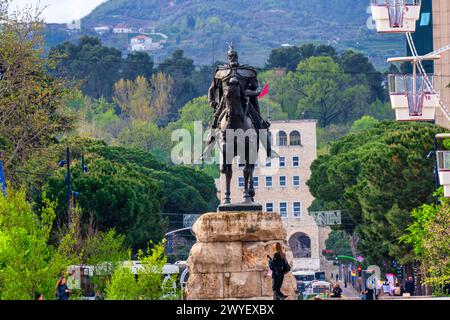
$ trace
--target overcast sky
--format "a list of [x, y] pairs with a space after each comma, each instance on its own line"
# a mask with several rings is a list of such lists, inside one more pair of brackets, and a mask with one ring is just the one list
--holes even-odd
[[11, 9], [20, 8], [27, 4], [36, 4], [40, 2], [42, 6], [43, 5], [47, 6], [47, 8], [44, 12], [44, 17], [47, 22], [51, 23], [55, 22], [60, 23], [65, 22], [69, 22], [75, 19], [78, 19], [88, 14], [97, 6], [101, 3], [107, 0], [40, 0], [12, 0]]

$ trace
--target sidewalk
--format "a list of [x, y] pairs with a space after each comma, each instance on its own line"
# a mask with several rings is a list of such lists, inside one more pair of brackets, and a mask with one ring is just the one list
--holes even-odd
[[345, 288], [345, 286], [344, 281], [340, 280], [339, 283], [341, 289], [343, 290], [342, 295], [344, 299], [358, 299], [360, 298], [359, 294], [355, 291], [351, 285], [352, 284], [347, 284], [347, 288]]

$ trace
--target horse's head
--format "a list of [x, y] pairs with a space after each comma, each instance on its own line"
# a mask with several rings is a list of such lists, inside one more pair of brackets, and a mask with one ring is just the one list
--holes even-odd
[[235, 77], [233, 77], [228, 81], [228, 85], [226, 87], [224, 91], [224, 95], [228, 103], [229, 107], [233, 108], [234, 107], [238, 107], [242, 109], [242, 101], [241, 97], [242, 93], [240, 84], [239, 80]]

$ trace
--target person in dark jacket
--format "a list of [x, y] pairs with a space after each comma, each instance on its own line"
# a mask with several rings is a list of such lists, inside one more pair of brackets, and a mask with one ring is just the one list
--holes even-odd
[[285, 255], [279, 242], [275, 242], [273, 246], [274, 257], [272, 258], [269, 256], [270, 261], [269, 266], [272, 271], [272, 288], [274, 295], [274, 300], [284, 300], [288, 297], [282, 293], [281, 290], [285, 274], [290, 271], [290, 267], [286, 259]]
[[56, 288], [56, 299], [59, 300], [67, 300], [69, 299], [69, 295], [71, 290], [67, 287], [66, 282], [66, 278], [64, 277], [60, 277], [57, 283]]
[[399, 282], [396, 282], [393, 293], [394, 296], [403, 296], [403, 293], [405, 293], [405, 291], [402, 286]]
[[332, 297], [335, 298], [341, 298], [342, 292], [342, 288], [341, 290], [340, 286], [338, 282], [336, 282], [333, 289], [332, 293]]
[[413, 277], [409, 276], [407, 281], [405, 283], [405, 291], [411, 295], [412, 296], [414, 295], [415, 287]]

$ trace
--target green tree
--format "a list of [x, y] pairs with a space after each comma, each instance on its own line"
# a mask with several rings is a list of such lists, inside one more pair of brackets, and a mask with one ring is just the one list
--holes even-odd
[[33, 300], [36, 292], [41, 292], [46, 299], [54, 299], [56, 279], [66, 270], [67, 266], [76, 261], [74, 259], [63, 254], [62, 245], [59, 249], [49, 244], [55, 216], [55, 204], [44, 198], [42, 207], [38, 212], [34, 212], [31, 204], [27, 202], [24, 192], [15, 192], [10, 189], [7, 198], [0, 196], [0, 300]]
[[[160, 212], [179, 214], [178, 218], [181, 222], [183, 213], [203, 213], [212, 210], [217, 201], [214, 180], [197, 169], [167, 165], [158, 161], [149, 152], [131, 148], [107, 146], [105, 143], [88, 139], [73, 138], [43, 151], [22, 169], [33, 172], [48, 172], [51, 177], [36, 175], [23, 177], [22, 181], [34, 194], [38, 201], [42, 191], [47, 191], [48, 196], [58, 200], [57, 214], [60, 219], [65, 220], [67, 209], [65, 189], [65, 169], [57, 167], [58, 160], [64, 158], [66, 145], [70, 147], [72, 162], [72, 190], [79, 192], [77, 203], [86, 214], [81, 222], [88, 225], [90, 215], [92, 214], [99, 230], [105, 232], [114, 227], [118, 233], [126, 236], [126, 245], [132, 245], [134, 249], [141, 247], [150, 240], [160, 241], [165, 231], [166, 221]], [[81, 175], [80, 159], [83, 152], [89, 172]]]
[[366, 130], [368, 130], [374, 127], [376, 127], [374, 126], [380, 122], [374, 118], [370, 116], [364, 116], [357, 120], [355, 121], [352, 126], [351, 129], [352, 132], [356, 132]]
[[349, 75], [343, 74], [338, 64], [334, 62], [332, 58], [328, 57], [312, 57], [298, 64], [297, 72], [290, 72], [282, 82], [286, 87], [291, 88], [298, 93], [296, 96], [289, 98], [295, 100], [287, 103], [296, 103], [296, 108], [295, 113], [289, 115], [298, 118], [302, 115], [307, 118], [314, 118], [318, 119], [321, 126], [325, 127], [332, 123], [340, 122], [347, 123], [362, 116], [368, 91], [367, 87], [363, 85], [351, 85]]
[[371, 103], [378, 99], [384, 103], [387, 99], [387, 91], [382, 87], [383, 75], [375, 69], [373, 65], [364, 54], [355, 52], [351, 50], [347, 50], [338, 58], [343, 71], [351, 75], [351, 84], [355, 85], [363, 83], [370, 88], [370, 94], [369, 103]]
[[270, 55], [266, 64], [266, 68], [273, 69], [277, 68], [281, 68], [286, 69], [290, 71], [295, 71], [297, 67], [300, 62], [314, 56], [328, 56], [334, 58], [336, 55], [336, 50], [332, 46], [326, 45], [320, 45], [316, 46], [313, 44], [305, 44], [299, 47], [297, 46], [285, 47], [277, 48], [272, 50]]
[[326, 249], [331, 250], [333, 250], [333, 254], [341, 255], [345, 255], [352, 256], [352, 250], [350, 244], [351, 236], [342, 230], [333, 230], [329, 235], [327, 240], [325, 241], [326, 247]]
[[145, 52], [133, 52], [129, 54], [128, 53], [127, 57], [123, 63], [122, 78], [129, 80], [135, 80], [138, 76], [142, 76], [148, 80], [152, 77], [154, 64], [152, 58]]
[[425, 283], [433, 287], [435, 293], [440, 295], [444, 293], [444, 288], [450, 286], [450, 209], [448, 199], [440, 198], [440, 205], [430, 204], [425, 204], [418, 208], [413, 210], [411, 214], [414, 222], [408, 227], [407, 232], [400, 240], [414, 247], [414, 258], [420, 262], [420, 266], [421, 274]]
[[[139, 251], [138, 258], [142, 267], [137, 269], [137, 281], [129, 266], [125, 265], [117, 269], [112, 275], [111, 279], [107, 282], [106, 295], [107, 299], [112, 300], [156, 300], [174, 298], [178, 297], [171, 286], [166, 285], [164, 281], [165, 277], [163, 269], [167, 261], [167, 257], [164, 253], [164, 243], [156, 244], [151, 243], [146, 251]], [[169, 277], [168, 284], [176, 279]]]
[[[43, 44], [41, 34], [43, 26], [39, 13], [39, 8], [36, 9], [37, 14], [31, 9], [27, 9], [22, 13], [8, 14], [6, 5], [3, 9], [2, 28], [0, 35], [0, 133], [6, 140], [5, 166], [6, 170], [27, 160], [34, 151], [44, 148], [52, 143], [60, 135], [74, 127], [74, 115], [68, 110], [64, 106], [68, 91], [64, 83], [49, 76], [46, 67], [48, 61], [42, 55]], [[1, 4], [5, 6], [5, 1]]]
[[371, 129], [350, 134], [332, 145], [329, 154], [319, 157], [312, 165], [312, 175], [307, 183], [314, 197], [323, 204], [324, 209], [345, 208], [343, 219], [349, 222], [343, 226], [345, 230], [359, 238], [358, 249], [369, 261], [382, 265], [391, 258], [407, 263], [411, 261], [410, 247], [400, 244], [398, 240], [412, 221], [409, 212], [413, 209], [431, 200], [434, 187], [433, 163], [424, 156], [432, 149], [435, 134], [444, 130], [422, 123], [407, 123], [381, 122]]
[[[71, 42], [66, 42], [50, 50], [49, 57], [57, 61], [56, 65], [55, 74], [64, 78], [81, 82], [81, 86], [83, 93], [91, 97], [96, 98], [105, 97], [110, 99], [112, 95], [113, 84], [120, 79], [120, 72], [123, 61], [121, 52], [116, 49], [103, 46], [100, 39], [84, 36], [79, 39], [78, 45]], [[147, 73], [145, 66], [141, 68]]]

